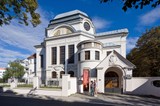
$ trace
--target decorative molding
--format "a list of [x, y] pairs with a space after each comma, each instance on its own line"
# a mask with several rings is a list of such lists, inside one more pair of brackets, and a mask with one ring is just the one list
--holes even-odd
[[117, 57], [115, 55], [111, 55], [109, 58], [109, 65], [115, 65], [117, 61]]

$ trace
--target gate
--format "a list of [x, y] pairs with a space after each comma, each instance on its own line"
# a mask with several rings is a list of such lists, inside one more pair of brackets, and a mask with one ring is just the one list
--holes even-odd
[[105, 92], [118, 93], [122, 93], [122, 88], [119, 87], [119, 75], [118, 77], [117, 73], [113, 72], [107, 72], [105, 75]]

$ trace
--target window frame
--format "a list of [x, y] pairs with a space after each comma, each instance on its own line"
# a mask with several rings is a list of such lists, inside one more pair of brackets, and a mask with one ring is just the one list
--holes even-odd
[[[51, 49], [52, 49], [52, 54], [51, 54], [52, 56], [51, 56], [52, 57], [52, 60], [51, 60], [52, 61], [52, 65], [56, 65], [57, 64], [57, 47], [52, 47]], [[54, 52], [54, 49], [55, 49], [55, 52]], [[55, 54], [54, 54], [55, 53]]]
[[99, 51], [95, 51], [95, 60], [100, 60], [100, 52]]
[[60, 46], [60, 64], [65, 64], [65, 46]]
[[75, 50], [74, 46], [75, 48], [74, 44], [72, 45], [68, 45], [68, 63], [70, 64], [74, 64], [74, 50]]
[[90, 60], [90, 51], [85, 51], [85, 60]]
[[43, 55], [41, 53], [40, 58], [40, 67], [43, 68], [44, 64], [43, 66], [44, 63], [43, 62], [44, 58], [43, 60]]

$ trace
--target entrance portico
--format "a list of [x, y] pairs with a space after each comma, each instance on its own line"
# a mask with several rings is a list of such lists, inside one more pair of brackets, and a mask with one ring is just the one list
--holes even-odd
[[132, 70], [134, 66], [134, 65], [127, 60], [128, 59], [123, 58], [120, 54], [115, 51], [111, 51], [113, 52], [109, 55], [96, 67], [97, 71], [98, 90], [98, 92], [104, 93], [105, 92], [107, 92], [122, 93], [126, 91], [127, 87], [129, 87], [130, 86], [125, 83], [128, 82], [132, 77]]

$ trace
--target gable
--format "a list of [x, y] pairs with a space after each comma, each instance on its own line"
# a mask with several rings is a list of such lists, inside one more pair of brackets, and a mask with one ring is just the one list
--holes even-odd
[[114, 50], [113, 49], [112, 53], [111, 53], [107, 56], [98, 64], [96, 68], [106, 68], [106, 69], [111, 66], [120, 66], [124, 68], [131, 68], [132, 69], [136, 67], [136, 66], [121, 55], [117, 52]]

